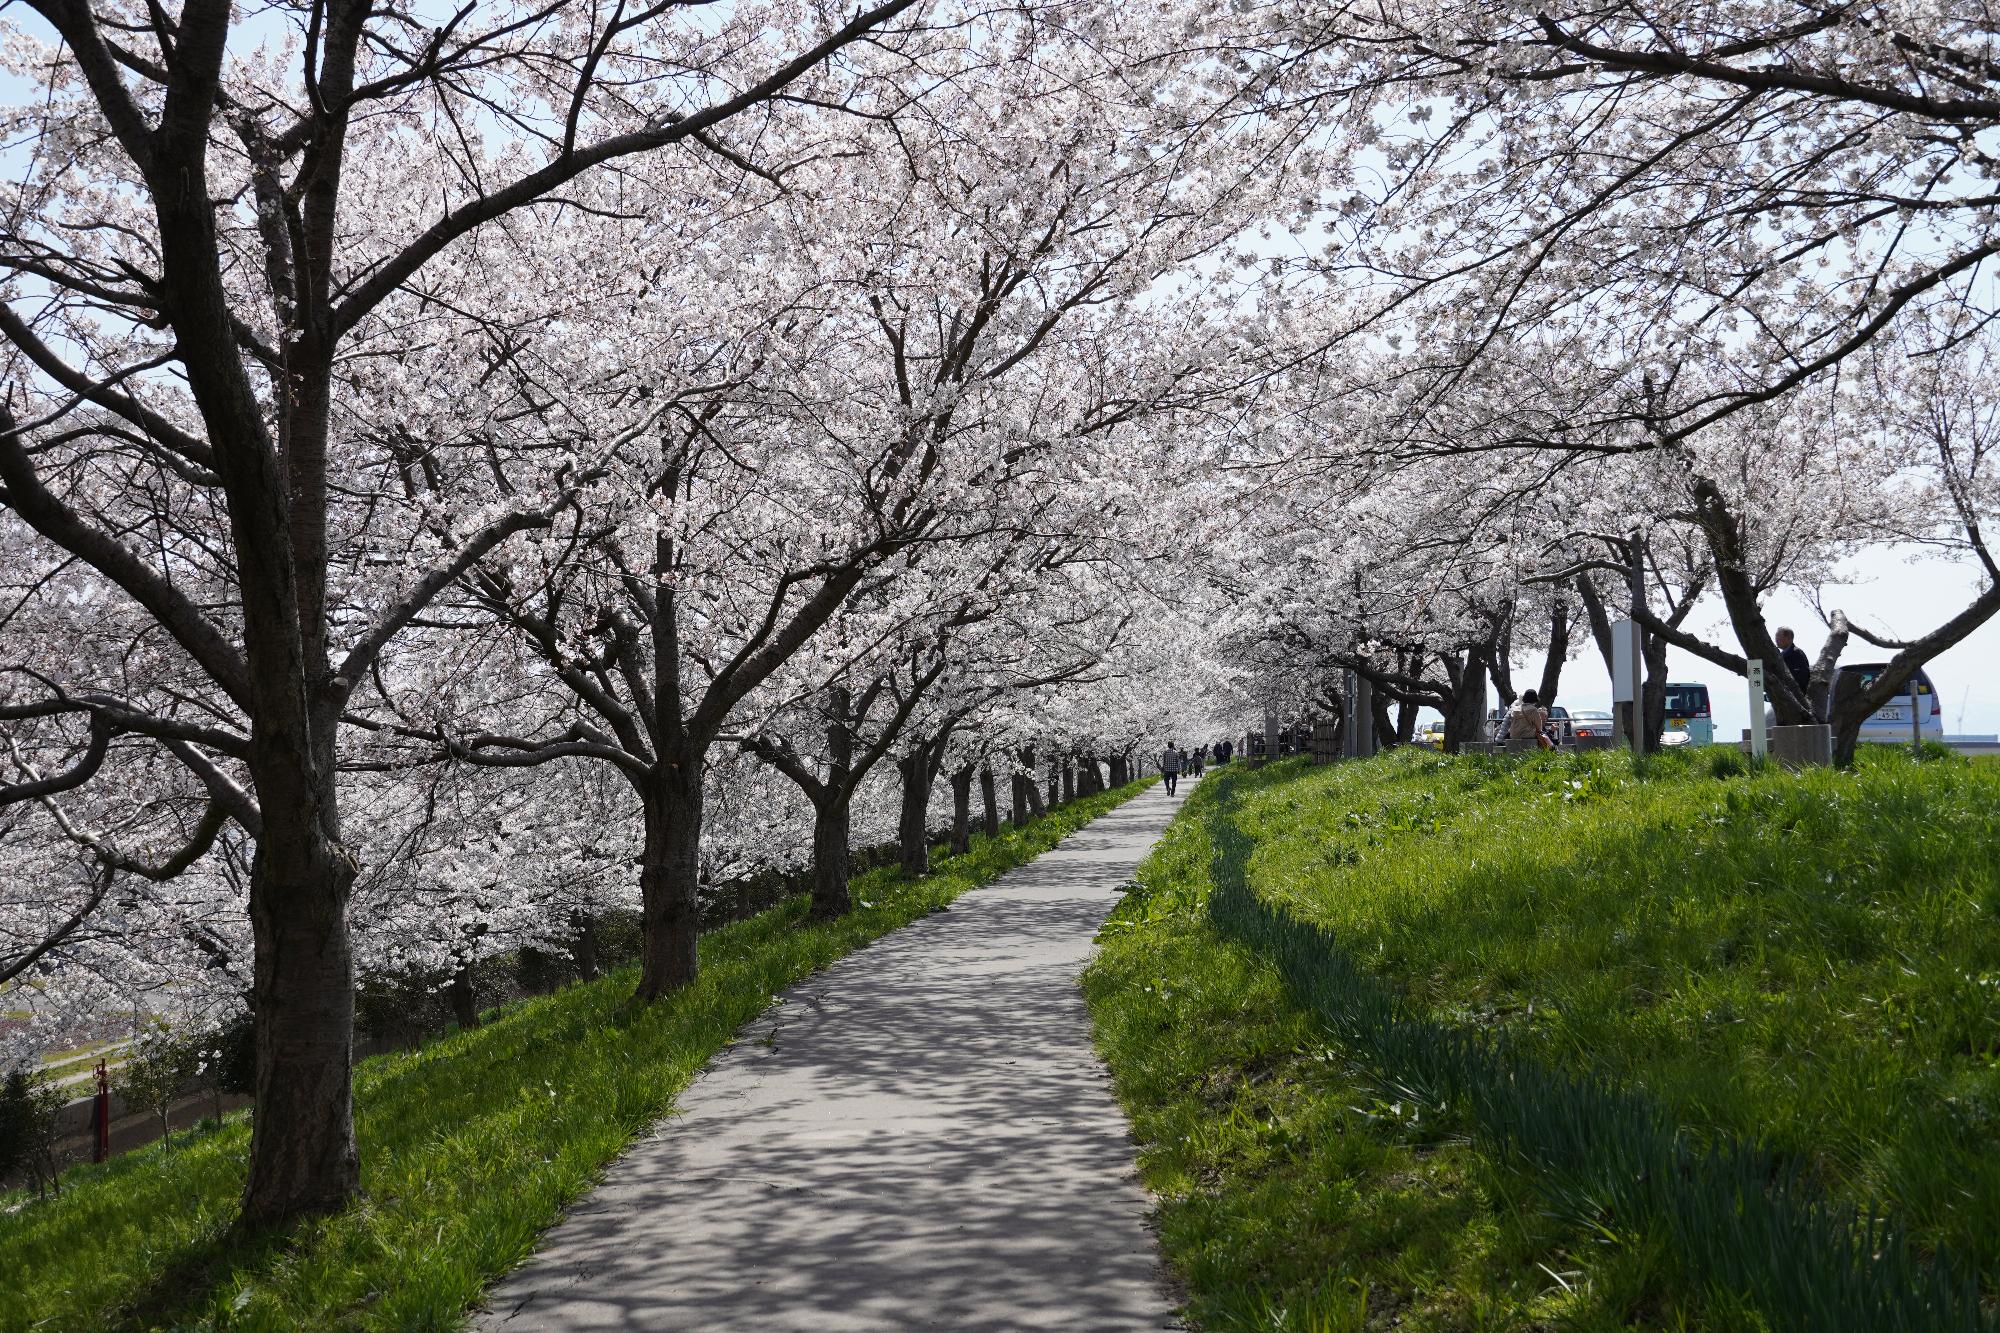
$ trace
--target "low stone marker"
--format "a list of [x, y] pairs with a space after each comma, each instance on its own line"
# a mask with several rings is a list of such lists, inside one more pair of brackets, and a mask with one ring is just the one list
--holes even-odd
[[[1827, 722], [1786, 726], [1773, 726], [1768, 729], [1768, 757], [1790, 769], [1830, 765], [1832, 761], [1831, 728]], [[1741, 749], [1747, 754], [1751, 748], [1750, 730], [1744, 729]]]

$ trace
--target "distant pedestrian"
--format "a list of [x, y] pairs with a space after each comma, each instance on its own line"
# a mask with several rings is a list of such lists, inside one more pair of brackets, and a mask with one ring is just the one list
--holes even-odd
[[1205, 770], [1205, 747], [1198, 745], [1187, 751], [1186, 771], [1191, 775], [1198, 777], [1202, 776]]
[[1160, 767], [1167, 794], [1172, 795], [1176, 793], [1178, 777], [1182, 769], [1184, 755], [1171, 740], [1160, 758]]
[[1553, 748], [1553, 742], [1547, 734], [1548, 716], [1546, 709], [1540, 706], [1537, 691], [1529, 688], [1523, 692], [1506, 716], [1505, 728], [1508, 742], [1533, 740], [1539, 748]]
[[1231, 742], [1226, 739], [1215, 744], [1213, 752], [1217, 765], [1223, 765], [1229, 763], [1232, 747]]
[[1811, 666], [1806, 654], [1796, 645], [1794, 631], [1789, 627], [1779, 627], [1774, 635], [1782, 663], [1797, 685], [1800, 692], [1810, 698], [1810, 682]]

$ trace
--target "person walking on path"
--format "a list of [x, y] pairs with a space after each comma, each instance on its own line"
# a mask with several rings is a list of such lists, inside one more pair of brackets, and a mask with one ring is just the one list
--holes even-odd
[[1774, 637], [1783, 664], [1796, 683], [1800, 691], [1810, 699], [1810, 684], [1811, 666], [1806, 654], [1796, 644], [1794, 631], [1789, 627], [1780, 627], [1776, 631]]
[[1518, 742], [1535, 742], [1538, 748], [1553, 748], [1553, 743], [1546, 734], [1548, 715], [1546, 709], [1540, 706], [1536, 689], [1529, 689], [1524, 691], [1506, 716], [1506, 734], [1510, 749]]
[[1177, 781], [1183, 765], [1183, 755], [1171, 740], [1160, 758], [1160, 767], [1167, 795], [1176, 794]]

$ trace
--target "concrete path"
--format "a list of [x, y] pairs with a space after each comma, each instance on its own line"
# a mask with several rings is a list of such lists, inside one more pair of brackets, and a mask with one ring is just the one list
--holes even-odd
[[489, 1292], [482, 1329], [643, 1330], [1151, 1330], [1178, 1327], [1136, 1180], [1127, 1126], [1092, 1047], [1088, 1017], [1075, 982], [1100, 922], [1179, 802], [1155, 787], [1083, 829], [1047, 854], [809, 979], [748, 1027], [683, 1094], [678, 1111], [609, 1168], [605, 1182], [545, 1236], [542, 1251]]

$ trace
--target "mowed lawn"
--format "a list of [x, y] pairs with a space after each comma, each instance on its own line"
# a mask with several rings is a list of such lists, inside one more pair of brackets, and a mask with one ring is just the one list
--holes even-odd
[[[1621, 754], [1481, 760], [1410, 751], [1328, 768], [1233, 769], [1203, 785], [1109, 932], [1090, 984], [1101, 1032], [1163, 1196], [1163, 1235], [1192, 1283], [1195, 1313], [1217, 1327], [1542, 1327], [1756, 1327], [1726, 1294], [1684, 1285], [1649, 1237], [1607, 1232], [1535, 1200], [1532, 1174], [1494, 1156], [1450, 1111], [1403, 1098], [1299, 1011], [1266, 966], [1202, 919], [1211, 861], [1204, 815], [1227, 793], [1232, 821], [1249, 838], [1248, 885], [1259, 898], [1319, 926], [1412, 1012], [1454, 1028], [1506, 1031], [1531, 1058], [1573, 1073], [1604, 1076], [1661, 1103], [1693, 1142], [1761, 1141], [1801, 1168], [1827, 1196], [1898, 1220], [1921, 1252], [1948, 1251], [1993, 1293], [2000, 1275], [2000, 767], [1866, 750], [1854, 772], [1747, 773], [1732, 751], [1666, 753], [1638, 770]], [[1274, 1199], [1321, 1209], [1263, 1233]], [[1329, 1157], [1328, 1136], [1348, 1136], [1350, 1147]], [[1206, 1020], [1183, 1013], [1207, 994]]]
[[512, 1007], [480, 1028], [440, 1037], [414, 1052], [371, 1058], [356, 1070], [356, 1114], [365, 1198], [352, 1209], [284, 1236], [245, 1237], [232, 1229], [247, 1158], [249, 1126], [239, 1115], [219, 1126], [71, 1172], [60, 1197], [0, 1214], [0, 1330], [220, 1327], [283, 1330], [307, 1328], [446, 1329], [459, 1327], [486, 1284], [530, 1253], [538, 1234], [597, 1179], [603, 1165], [670, 1108], [682, 1087], [780, 990], [828, 963], [1024, 863], [1148, 785], [1141, 783], [1072, 803], [937, 864], [934, 874], [913, 882], [888, 867], [855, 878], [856, 912], [834, 923], [809, 923], [803, 897], [703, 937], [699, 983], [634, 1013], [626, 1005], [637, 975], [631, 968]]

